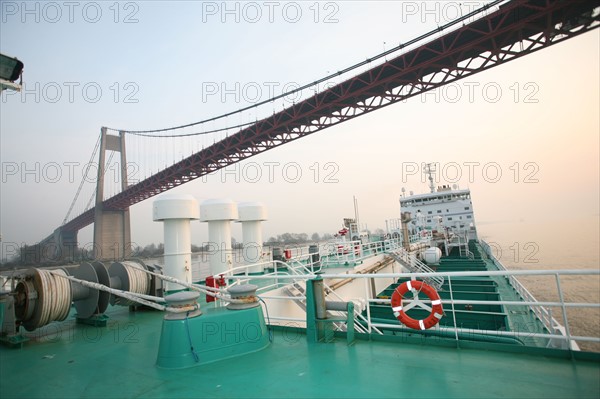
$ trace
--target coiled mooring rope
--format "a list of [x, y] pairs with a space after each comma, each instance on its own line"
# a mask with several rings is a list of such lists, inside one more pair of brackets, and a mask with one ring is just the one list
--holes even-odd
[[37, 328], [45, 325], [53, 321], [62, 321], [68, 316], [71, 305], [72, 296], [70, 283], [66, 280], [60, 278], [57, 276], [67, 276], [66, 272], [62, 269], [50, 270], [36, 269], [36, 272], [39, 277], [40, 291], [38, 294], [39, 302], [39, 319], [36, 319], [33, 328]]

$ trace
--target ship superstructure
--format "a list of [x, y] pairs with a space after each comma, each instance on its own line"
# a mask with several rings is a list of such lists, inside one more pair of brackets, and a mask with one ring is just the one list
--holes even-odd
[[443, 185], [435, 187], [434, 178], [435, 169], [432, 164], [427, 164], [426, 171], [428, 176], [430, 192], [422, 194], [415, 194], [411, 191], [409, 196], [402, 195], [400, 199], [401, 213], [408, 212], [411, 218], [409, 229], [410, 234], [415, 234], [425, 229], [435, 232], [465, 236], [469, 239], [477, 239], [477, 235], [470, 189], [460, 189], [456, 186]]

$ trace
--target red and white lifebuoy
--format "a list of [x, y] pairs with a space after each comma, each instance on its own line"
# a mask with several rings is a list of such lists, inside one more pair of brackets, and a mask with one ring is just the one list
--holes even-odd
[[[391, 304], [394, 315], [403, 324], [410, 328], [422, 330], [428, 329], [436, 325], [443, 316], [443, 309], [440, 297], [435, 289], [429, 285], [421, 281], [416, 280], [412, 280], [403, 283], [394, 290], [391, 300]], [[408, 316], [404, 311], [402, 302], [405, 294], [410, 290], [416, 298], [416, 294], [423, 293], [431, 300], [431, 314], [425, 319], [414, 319]]]

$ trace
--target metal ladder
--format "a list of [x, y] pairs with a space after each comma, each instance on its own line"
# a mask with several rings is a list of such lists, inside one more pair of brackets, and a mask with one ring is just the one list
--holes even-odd
[[[469, 249], [468, 245], [469, 241], [467, 236], [465, 232], [465, 234], [464, 238], [460, 235], [458, 237], [459, 249], [459, 253], [460, 257], [464, 257], [473, 260], [474, 256]], [[465, 239], [463, 243], [463, 238]]]
[[[287, 293], [292, 297], [298, 297], [305, 296], [305, 291], [304, 287], [297, 282], [299, 281], [294, 281], [293, 283], [289, 285], [284, 288]], [[305, 311], [306, 311], [306, 300], [296, 300], [295, 303], [299, 306]]]
[[[386, 252], [389, 255], [397, 262], [411, 271], [415, 273], [434, 273], [434, 270], [418, 259], [413, 255], [409, 253], [402, 247]], [[440, 290], [444, 282], [444, 278], [441, 276], [433, 276], [429, 277], [424, 277], [423, 281], [437, 290]]]

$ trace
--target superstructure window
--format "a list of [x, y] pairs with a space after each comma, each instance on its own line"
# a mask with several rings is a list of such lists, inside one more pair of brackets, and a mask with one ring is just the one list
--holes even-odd
[[437, 210], [437, 213], [441, 213], [441, 210]]
[[466, 217], [467, 219], [471, 219], [473, 217], [471, 215], [467, 215]]
[[463, 209], [468, 210], [470, 209], [470, 207], [466, 207]]

